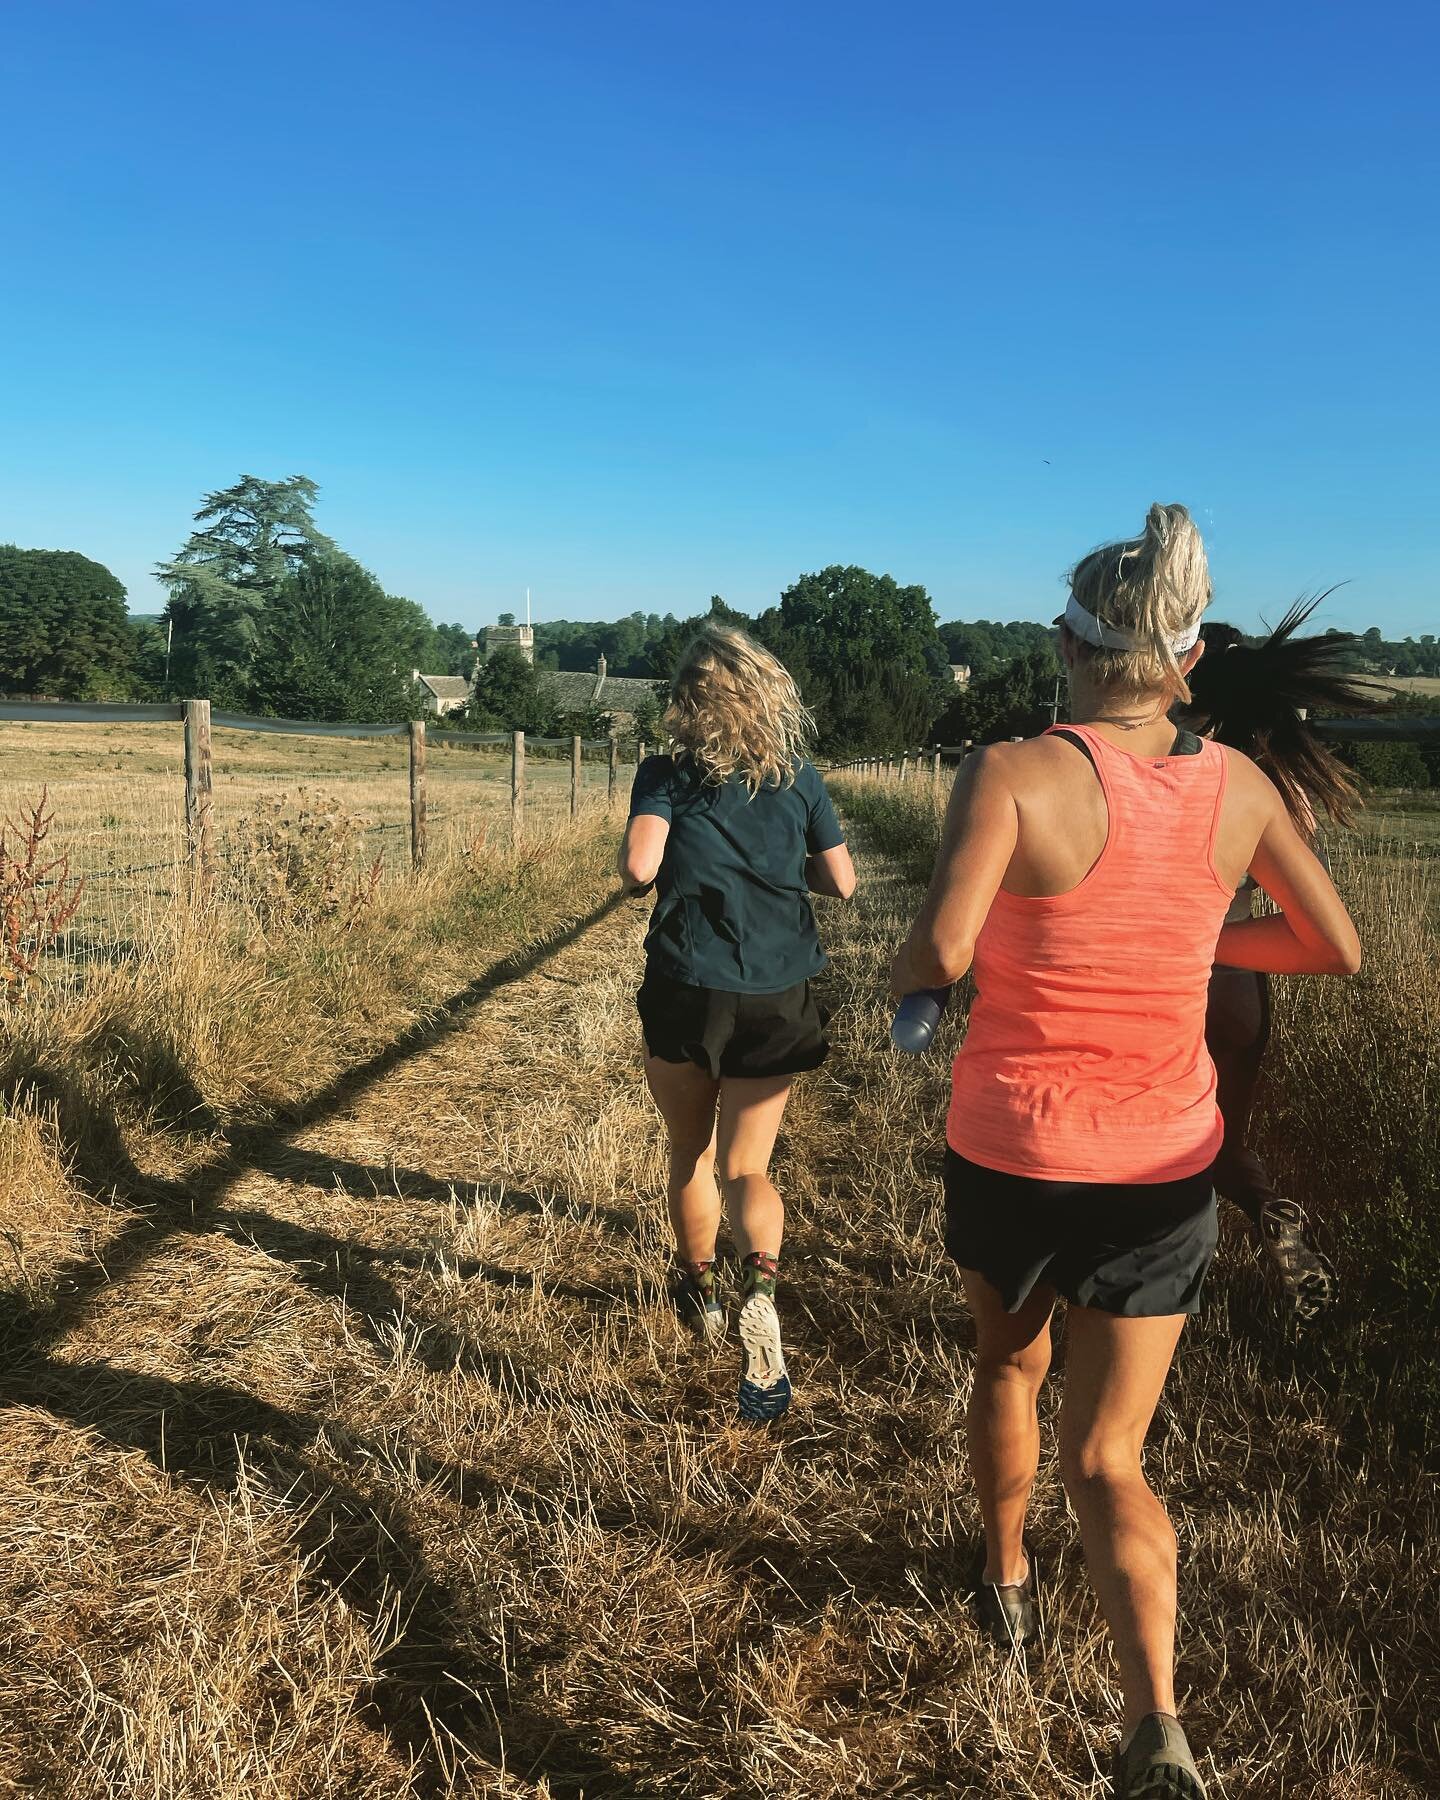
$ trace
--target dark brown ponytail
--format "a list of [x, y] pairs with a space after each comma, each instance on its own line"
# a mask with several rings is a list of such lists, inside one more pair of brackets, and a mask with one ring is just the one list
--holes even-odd
[[1205, 628], [1206, 652], [1190, 675], [1193, 713], [1203, 714], [1215, 739], [1252, 757], [1276, 784], [1294, 821], [1307, 835], [1321, 811], [1338, 824], [1353, 825], [1359, 796], [1353, 775], [1309, 725], [1304, 715], [1314, 711], [1352, 713], [1374, 710], [1376, 692], [1338, 665], [1355, 641], [1353, 634], [1336, 632], [1300, 637], [1295, 635], [1326, 595], [1293, 604], [1276, 629], [1259, 645], [1248, 645], [1233, 627], [1219, 624]]

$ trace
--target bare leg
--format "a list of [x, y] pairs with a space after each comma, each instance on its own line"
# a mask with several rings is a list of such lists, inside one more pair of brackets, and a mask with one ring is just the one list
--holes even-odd
[[722, 1205], [715, 1178], [716, 1107], [721, 1084], [692, 1063], [672, 1063], [648, 1055], [645, 1061], [646, 1081], [666, 1126], [669, 1142], [668, 1207], [679, 1257], [688, 1264], [713, 1261]]
[[724, 1078], [721, 1084], [717, 1141], [720, 1173], [732, 1235], [742, 1258], [756, 1251], [778, 1258], [784, 1230], [784, 1207], [780, 1196], [769, 1177], [769, 1164], [793, 1080], [789, 1075], [763, 1078]]
[[1071, 1307], [1067, 1325], [1067, 1365], [1060, 1435], [1061, 1471], [1079, 1523], [1088, 1569], [1115, 1644], [1125, 1702], [1124, 1729], [1129, 1733], [1148, 1713], [1174, 1713], [1173, 1663], [1177, 1595], [1176, 1538], [1163, 1506], [1146, 1482], [1142, 1467], [1144, 1440], [1184, 1323], [1184, 1316], [1120, 1318], [1087, 1308]]
[[967, 1417], [968, 1450], [984, 1524], [986, 1553], [984, 1581], [1006, 1585], [1023, 1582], [1029, 1570], [1022, 1543], [1025, 1518], [1039, 1459], [1038, 1394], [1051, 1362], [1050, 1320], [1054, 1304], [1054, 1291], [1047, 1287], [1034, 1289], [1018, 1313], [1007, 1313], [995, 1288], [979, 1272], [962, 1270], [965, 1288], [977, 1335], [976, 1367]]

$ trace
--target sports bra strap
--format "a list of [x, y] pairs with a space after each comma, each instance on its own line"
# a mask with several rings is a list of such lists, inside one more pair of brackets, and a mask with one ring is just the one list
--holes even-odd
[[[1203, 748], [1203, 740], [1183, 726], [1176, 726], [1176, 738], [1166, 756], [1191, 756], [1200, 754]], [[1095, 760], [1090, 744], [1080, 733], [1064, 726], [1055, 725], [1045, 734], [1059, 737], [1079, 748], [1094, 765]]]

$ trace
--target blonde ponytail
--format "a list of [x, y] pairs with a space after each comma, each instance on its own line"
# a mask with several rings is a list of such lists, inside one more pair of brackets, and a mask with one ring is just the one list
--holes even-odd
[[1077, 564], [1069, 577], [1073, 602], [1089, 620], [1070, 615], [1096, 681], [1119, 696], [1135, 697], [1164, 689], [1188, 704], [1190, 697], [1175, 645], [1198, 631], [1199, 617], [1212, 598], [1207, 559], [1201, 534], [1183, 504], [1151, 505], [1142, 536], [1095, 549]]

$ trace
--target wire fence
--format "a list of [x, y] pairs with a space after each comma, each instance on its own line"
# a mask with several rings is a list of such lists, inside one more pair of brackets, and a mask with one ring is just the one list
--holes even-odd
[[[831, 772], [878, 780], [903, 781], [925, 777], [938, 782], [943, 766], [960, 764], [975, 748], [984, 747], [967, 738], [960, 743], [911, 746], [853, 758], [830, 765]], [[1321, 736], [1344, 742], [1406, 741], [1419, 742], [1440, 738], [1440, 715], [1397, 714], [1312, 720], [1312, 729]], [[1016, 735], [1007, 741], [1025, 741]]]
[[212, 709], [203, 701], [158, 706], [3, 701], [0, 705], [0, 815], [11, 847], [23, 841], [24, 815], [42, 802], [50, 822], [42, 856], [59, 864], [43, 884], [80, 879], [85, 886], [69, 935], [80, 945], [126, 938], [150, 910], [243, 877], [244, 862], [257, 836], [278, 818], [340, 822], [357, 864], [391, 879], [483, 843], [502, 843], [615, 805], [623, 772], [616, 739], [530, 738], [511, 732], [473, 733], [425, 722], [332, 722], [267, 718]]

